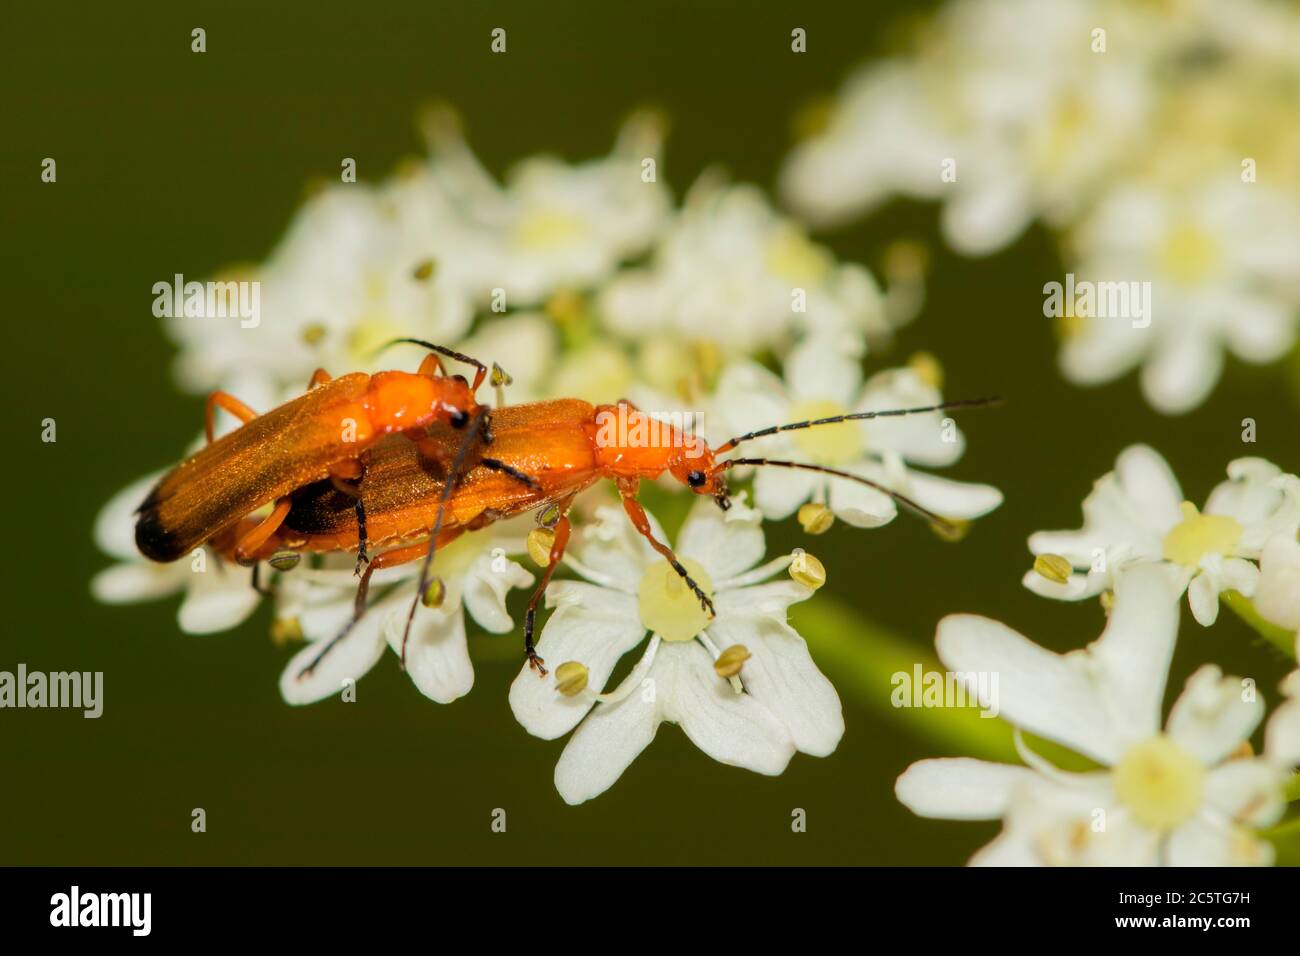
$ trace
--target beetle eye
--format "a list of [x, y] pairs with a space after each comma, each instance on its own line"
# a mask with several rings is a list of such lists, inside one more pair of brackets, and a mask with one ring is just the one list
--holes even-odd
[[690, 472], [687, 476], [687, 482], [691, 488], [699, 488], [703, 486], [706, 480], [706, 475], [702, 472], [697, 470]]
[[457, 429], [464, 428], [469, 420], [468, 414], [462, 410], [457, 410], [452, 413], [449, 421], [452, 427]]

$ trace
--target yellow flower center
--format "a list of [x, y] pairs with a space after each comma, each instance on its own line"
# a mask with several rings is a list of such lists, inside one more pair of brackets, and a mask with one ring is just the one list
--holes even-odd
[[585, 223], [578, 217], [561, 210], [551, 209], [538, 209], [530, 212], [521, 218], [515, 226], [513, 239], [517, 245], [527, 250], [540, 250], [564, 245], [572, 242], [585, 233], [586, 229]]
[[1242, 526], [1233, 518], [1220, 515], [1201, 515], [1192, 502], [1183, 502], [1181, 506], [1183, 520], [1169, 531], [1163, 540], [1163, 554], [1166, 560], [1191, 568], [1199, 566], [1201, 559], [1208, 554], [1231, 555], [1243, 532]]
[[1160, 262], [1163, 271], [1177, 281], [1189, 284], [1200, 280], [1215, 267], [1219, 259], [1218, 247], [1214, 237], [1207, 231], [1193, 224], [1184, 224], [1173, 228], [1165, 238], [1160, 254]]
[[360, 318], [349, 330], [347, 340], [348, 353], [356, 362], [357, 366], [362, 367], [374, 361], [375, 353], [384, 345], [396, 338], [409, 333], [381, 314], [375, 313]]
[[1148, 829], [1163, 832], [1171, 830], [1188, 820], [1201, 805], [1205, 772], [1200, 762], [1163, 735], [1158, 735], [1131, 746], [1113, 770], [1112, 778], [1116, 796], [1130, 811], [1137, 822]]
[[832, 269], [833, 261], [831, 254], [824, 248], [814, 243], [800, 230], [792, 225], [777, 230], [767, 244], [766, 253], [767, 266], [774, 274], [796, 286], [807, 287], [817, 285], [823, 281]]
[[[853, 421], [794, 431], [790, 433], [802, 456], [814, 463], [829, 466], [845, 465], [860, 459], [866, 444], [861, 428]], [[847, 409], [829, 400], [813, 400], [796, 404], [791, 411], [791, 421], [811, 421], [845, 414]]]
[[[667, 641], [680, 642], [691, 640], [705, 629], [708, 623], [708, 617], [698, 597], [666, 560], [651, 565], [644, 573], [638, 589], [638, 601], [639, 615], [644, 626]], [[713, 596], [713, 584], [707, 572], [694, 559], [678, 558], [691, 577], [708, 596]]]

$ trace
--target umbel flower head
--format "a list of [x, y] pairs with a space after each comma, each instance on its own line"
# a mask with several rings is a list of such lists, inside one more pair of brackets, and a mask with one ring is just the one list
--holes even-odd
[[[581, 803], [609, 789], [653, 738], [662, 722], [676, 723], [701, 750], [720, 762], [771, 775], [782, 773], [796, 750], [822, 757], [834, 750], [844, 730], [838, 695], [812, 660], [804, 640], [785, 619], [789, 605], [810, 598], [825, 579], [820, 563], [807, 554], [789, 555], [761, 564], [765, 547], [760, 515], [737, 500], [725, 514], [708, 500], [696, 504], [678, 536], [676, 552], [684, 566], [711, 597], [717, 616], [710, 622], [696, 598], [667, 563], [633, 530], [620, 509], [602, 508], [569, 563], [583, 580], [555, 581], [547, 593], [547, 605], [557, 608], [543, 630], [538, 650], [547, 660], [562, 662], [542, 681], [525, 665], [511, 687], [510, 704], [518, 720], [531, 734], [551, 740], [575, 729], [554, 771], [557, 790], [568, 803]], [[620, 658], [640, 647], [640, 659], [615, 689], [603, 691]]]
[[1300, 320], [1300, 138], [1289, 134], [1300, 102], [1300, 72], [1294, 52], [1300, 41], [1300, 13], [1294, 5], [1263, 0], [1150, 4], [1111, 0], [950, 0], [923, 24], [906, 50], [858, 69], [789, 155], [781, 174], [781, 189], [790, 205], [813, 226], [834, 225], [871, 211], [896, 194], [939, 202], [945, 241], [959, 253], [983, 255], [1007, 248], [1033, 220], [1056, 232], [1066, 271], [1090, 283], [1146, 285], [1150, 298], [1143, 316], [1066, 311], [1060, 325], [1062, 374], [1079, 386], [1106, 383], [1140, 366], [1141, 390], [1153, 408], [1172, 415], [1200, 406], [1218, 382], [1228, 353], [1247, 363], [1274, 363], [1291, 350]]
[[[935, 643], [942, 662], [956, 673], [997, 672], [1000, 715], [1015, 726], [1024, 767], [963, 758], [925, 760], [912, 765], [896, 782], [898, 799], [920, 816], [954, 819], [1003, 819], [1003, 833], [970, 861], [982, 865], [1221, 865], [1270, 863], [1273, 849], [1254, 832], [1279, 820], [1285, 807], [1285, 785], [1291, 769], [1300, 761], [1300, 709], [1293, 701], [1277, 709], [1268, 725], [1264, 754], [1252, 756], [1247, 741], [1264, 716], [1264, 705], [1251, 682], [1227, 676], [1210, 664], [1194, 673], [1163, 724], [1161, 708], [1178, 626], [1176, 591], [1165, 568], [1151, 563], [1127, 572], [1117, 585], [1113, 610], [1102, 637], [1085, 649], [1057, 656], [1001, 623], [973, 615], [955, 615], [941, 621]], [[1022, 731], [1061, 744], [1101, 766], [1095, 770], [1066, 773], [1036, 753], [1021, 735]], [[1298, 688], [1294, 675], [1286, 687], [1292, 698]]]

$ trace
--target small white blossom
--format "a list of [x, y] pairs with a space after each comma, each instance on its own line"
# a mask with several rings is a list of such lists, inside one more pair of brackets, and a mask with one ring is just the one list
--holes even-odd
[[[1265, 754], [1253, 758], [1243, 746], [1264, 716], [1264, 702], [1243, 682], [1208, 664], [1194, 673], [1161, 728], [1161, 708], [1178, 625], [1173, 586], [1162, 568], [1148, 564], [1119, 580], [1112, 614], [1101, 638], [1083, 650], [1057, 656], [999, 622], [968, 614], [943, 619], [935, 640], [941, 660], [956, 673], [998, 673], [1000, 715], [1017, 728], [1017, 743], [1027, 767], [963, 758], [925, 760], [912, 765], [896, 782], [897, 798], [920, 816], [954, 819], [1003, 819], [1002, 833], [970, 861], [982, 865], [1202, 865], [1269, 864], [1273, 849], [1254, 834], [1277, 821], [1285, 810], [1285, 781], [1300, 755], [1300, 714], [1293, 700], [1276, 711], [1267, 729]], [[1065, 773], [1031, 750], [1020, 736], [1022, 730], [1065, 746], [1101, 765], [1100, 770]]]
[[727, 355], [787, 343], [796, 329], [819, 328], [877, 335], [888, 333], [882, 296], [874, 277], [862, 266], [838, 263], [830, 251], [811, 242], [798, 224], [777, 214], [757, 188], [743, 185], [725, 186], [705, 175], [690, 192], [680, 213], [656, 248], [650, 265], [617, 275], [599, 294], [598, 308], [610, 328], [632, 339], [665, 334], [714, 343]]
[[469, 327], [474, 310], [464, 280], [433, 261], [433, 251], [408, 244], [393, 211], [377, 191], [361, 184], [332, 187], [314, 196], [301, 209], [269, 259], [253, 276], [261, 282], [259, 323], [243, 329], [237, 319], [183, 317], [169, 320], [169, 330], [183, 347], [178, 362], [178, 380], [190, 390], [219, 388], [232, 377], [257, 375], [278, 385], [303, 390], [311, 374], [320, 366], [333, 373], [393, 367], [393, 355], [377, 351], [394, 337], [415, 336], [441, 343], [457, 340]]
[[1289, 531], [1293, 537], [1300, 524], [1300, 480], [1261, 458], [1241, 458], [1228, 464], [1228, 479], [1212, 490], [1203, 511], [1184, 499], [1180, 486], [1164, 458], [1146, 445], [1133, 445], [1119, 454], [1115, 470], [1098, 479], [1083, 504], [1084, 526], [1076, 531], [1040, 531], [1029, 537], [1029, 549], [1036, 555], [1061, 555], [1075, 570], [1063, 584], [1031, 569], [1023, 578], [1024, 585], [1040, 595], [1067, 600], [1081, 600], [1113, 587], [1115, 579], [1135, 564], [1161, 563], [1176, 582], [1178, 596], [1186, 588], [1193, 617], [1207, 627], [1217, 620], [1220, 593], [1233, 589], [1248, 597], [1253, 596], [1260, 571], [1255, 563], [1270, 535]]
[[[547, 591], [547, 605], [556, 609], [546, 624], [537, 648], [551, 672], [542, 680], [525, 665], [511, 687], [510, 704], [518, 720], [532, 734], [550, 740], [576, 729], [556, 766], [555, 785], [566, 802], [578, 804], [607, 790], [653, 739], [661, 722], [678, 723], [690, 739], [715, 760], [770, 775], [781, 773], [796, 750], [819, 756], [833, 752], [844, 730], [838, 694], [813, 663], [802, 637], [786, 622], [786, 608], [813, 595], [813, 588], [792, 579], [768, 581], [792, 563], [789, 555], [759, 566], [765, 548], [759, 515], [737, 500], [725, 515], [710, 501], [699, 501], [681, 531], [676, 553], [693, 578], [710, 594], [718, 616], [708, 621], [699, 601], [667, 563], [634, 530], [620, 508], [601, 508], [570, 563], [586, 581], [556, 580]], [[622, 655], [645, 643], [640, 660], [618, 688], [608, 694], [599, 693]], [[714, 669], [718, 655], [738, 646], [749, 654], [736, 676], [726, 679]], [[557, 681], [567, 676], [579, 664], [583, 687], [566, 696]]]
[[484, 169], [445, 114], [435, 115], [427, 127], [432, 155], [430, 174], [455, 201], [466, 227], [457, 256], [473, 288], [486, 297], [494, 288], [504, 290], [508, 308], [536, 306], [558, 290], [590, 288], [604, 281], [622, 262], [643, 252], [656, 238], [670, 214], [671, 197], [656, 168], [651, 179], [649, 165], [659, 162], [662, 140], [661, 121], [650, 113], [635, 114], [624, 126], [609, 156], [574, 165], [546, 156], [531, 157], [516, 166], [501, 186]]
[[[781, 190], [797, 210], [817, 225], [832, 225], [871, 209], [893, 194], [943, 201], [943, 235], [955, 249], [970, 254], [987, 254], [1009, 244], [1036, 216], [1058, 226], [1075, 215], [1090, 189], [1144, 130], [1152, 96], [1142, 63], [1124, 55], [1130, 19], [1123, 5], [1108, 5], [1104, 16], [1090, 0], [958, 0], [942, 8], [916, 55], [873, 64], [852, 77], [832, 107], [825, 130], [795, 147], [782, 173]], [[1103, 20], [1117, 51], [1101, 56], [1090, 49], [1090, 31]]]
[[1293, 347], [1299, 315], [1295, 295], [1300, 286], [1300, 201], [1264, 184], [1224, 179], [1217, 169], [1187, 184], [1172, 175], [1114, 186], [1091, 214], [1074, 229], [1071, 238], [1080, 282], [1149, 282], [1147, 316], [1080, 317], [1067, 321], [1060, 359], [1062, 371], [1074, 383], [1088, 385], [1110, 381], [1141, 363], [1141, 390], [1153, 408], [1166, 413], [1182, 413], [1202, 404], [1221, 376], [1225, 350], [1250, 363], [1274, 362]]

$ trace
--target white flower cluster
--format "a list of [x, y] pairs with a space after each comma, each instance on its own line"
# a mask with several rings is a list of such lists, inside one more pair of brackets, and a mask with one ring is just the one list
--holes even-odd
[[[1186, 590], [1194, 619], [1206, 627], [1214, 623], [1224, 591], [1250, 600], [1267, 627], [1300, 631], [1300, 479], [1257, 457], [1230, 462], [1227, 479], [1212, 491], [1203, 511], [1185, 500], [1168, 463], [1148, 446], [1136, 445], [1121, 452], [1114, 471], [1099, 479], [1083, 504], [1084, 524], [1078, 531], [1037, 532], [1028, 540], [1037, 560], [1023, 583], [1038, 594], [1071, 601], [1101, 594], [1110, 618], [1098, 642], [1063, 656], [1049, 652], [1001, 623], [973, 615], [950, 616], [940, 623], [935, 643], [944, 665], [957, 673], [997, 673], [999, 713], [1015, 727], [1017, 747], [1027, 767], [960, 758], [920, 761], [898, 778], [897, 797], [919, 815], [955, 819], [1003, 819], [1003, 833], [971, 860], [984, 865], [1238, 865], [1271, 863], [1273, 848], [1256, 833], [1280, 820], [1286, 806], [1287, 785], [1300, 761], [1300, 669], [1281, 682], [1282, 699], [1265, 726], [1263, 752], [1255, 756], [1248, 740], [1264, 719], [1265, 703], [1253, 680], [1227, 676], [1211, 664], [1194, 672], [1165, 721], [1161, 720], [1164, 691], [1178, 631], [1181, 596]], [[1066, 747], [1095, 764], [1097, 769], [1066, 773], [1024, 740], [1024, 731]], [[1300, 633], [1294, 633], [1291, 656], [1300, 652]]]
[[[410, 354], [375, 352], [394, 337], [417, 337], [462, 351], [507, 370], [506, 402], [570, 396], [609, 403], [625, 396], [652, 413], [687, 409], [702, 416], [705, 436], [716, 442], [753, 427], [844, 412], [937, 404], [941, 372], [931, 356], [861, 381], [861, 357], [919, 304], [920, 277], [915, 257], [896, 249], [898, 281], [883, 291], [866, 267], [837, 261], [755, 189], [705, 174], [677, 207], [659, 178], [660, 124], [649, 114], [630, 119], [607, 157], [574, 165], [542, 156], [521, 162], [500, 184], [476, 161], [446, 109], [424, 117], [430, 155], [377, 185], [343, 183], [309, 198], [267, 261], [242, 276], [262, 283], [261, 321], [252, 327], [206, 318], [173, 318], [167, 328], [180, 347], [177, 378], [188, 391], [227, 390], [261, 411], [302, 392], [316, 367], [333, 373], [401, 366]], [[677, 723], [709, 756], [763, 773], [780, 773], [796, 750], [821, 756], [834, 750], [843, 729], [838, 697], [785, 617], [788, 605], [808, 598], [826, 577], [815, 558], [799, 553], [763, 563], [762, 517], [780, 518], [811, 502], [821, 531], [837, 514], [850, 524], [879, 527], [896, 516], [891, 497], [842, 479], [785, 470], [759, 479], [756, 511], [737, 499], [726, 515], [706, 498], [677, 535], [681, 560], [711, 597], [718, 616], [706, 621], [697, 600], [626, 521], [579, 501], [576, 537], [565, 564], [585, 580], [556, 580], [546, 592], [550, 615], [538, 645], [552, 670], [544, 680], [524, 668], [510, 701], [526, 729], [548, 739], [577, 728], [555, 774], [565, 799], [583, 801], [610, 786], [665, 721]], [[373, 575], [370, 610], [313, 668], [306, 668], [351, 618], [356, 587], [352, 554], [306, 560], [274, 578], [276, 635], [307, 641], [284, 670], [281, 693], [293, 705], [338, 695], [401, 642], [421, 563], [386, 568]], [[432, 700], [449, 703], [473, 685], [465, 613], [489, 633], [514, 630], [506, 597], [536, 580], [524, 563], [531, 520], [526, 516], [465, 535], [437, 554], [438, 601], [419, 609], [405, 652], [405, 667], [418, 689]], [[862, 476], [955, 520], [995, 509], [1002, 495], [987, 485], [964, 485], [912, 469], [952, 465], [964, 446], [953, 420], [937, 413], [881, 422], [854, 422], [767, 439], [746, 447]], [[143, 601], [183, 590], [179, 626], [192, 634], [223, 630], [243, 621], [259, 603], [247, 570], [201, 552], [172, 565], [148, 564], [134, 548], [133, 513], [157, 475], [128, 487], [104, 509], [96, 529], [100, 547], [121, 562], [97, 576], [93, 590], [105, 602]], [[644, 642], [641, 661], [617, 689], [602, 689], [620, 656]], [[756, 360], [786, 354], [783, 379]]]
[[1140, 322], [1069, 304], [1060, 321], [1062, 372], [1075, 384], [1101, 384], [1142, 365], [1141, 386], [1152, 407], [1168, 413], [1185, 412], [1203, 402], [1220, 377], [1225, 349], [1248, 363], [1274, 362], [1293, 346], [1300, 309], [1300, 140], [1294, 119], [1300, 107], [1300, 9], [1270, 0], [1183, 0], [1159, 5], [1110, 0], [952, 0], [921, 30], [913, 51], [866, 67], [845, 84], [818, 133], [795, 147], [782, 172], [782, 190], [793, 208], [816, 225], [834, 225], [899, 195], [943, 202], [942, 229], [953, 249], [982, 255], [1006, 247], [1034, 220], [1057, 232], [1068, 272], [1089, 283], [1151, 283], [1149, 309]]

